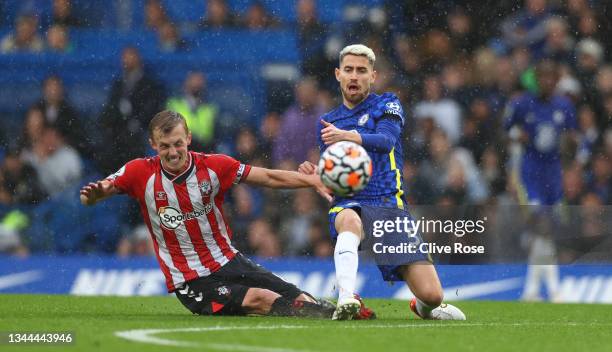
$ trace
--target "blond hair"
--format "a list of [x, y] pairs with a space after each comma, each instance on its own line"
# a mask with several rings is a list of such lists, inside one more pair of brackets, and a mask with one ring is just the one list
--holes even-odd
[[363, 56], [367, 58], [372, 67], [373, 67], [376, 59], [375, 55], [372, 49], [362, 44], [352, 44], [354, 45], [349, 45], [343, 48], [340, 52], [339, 56], [339, 60], [340, 66], [343, 59], [346, 55], [350, 55]]

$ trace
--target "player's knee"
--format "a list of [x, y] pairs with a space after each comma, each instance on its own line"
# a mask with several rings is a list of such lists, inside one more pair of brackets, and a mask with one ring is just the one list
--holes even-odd
[[359, 216], [354, 210], [350, 209], [343, 210], [337, 217], [335, 224], [337, 230], [340, 234], [340, 232], [349, 231], [359, 235], [362, 231], [362, 222]]
[[255, 288], [250, 288], [244, 298], [242, 304], [243, 309], [249, 313], [260, 314], [264, 314], [268, 313], [274, 302], [280, 295], [277, 293], [267, 289]]

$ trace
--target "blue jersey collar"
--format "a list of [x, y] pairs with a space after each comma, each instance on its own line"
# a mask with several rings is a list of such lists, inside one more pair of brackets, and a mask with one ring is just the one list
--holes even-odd
[[341, 106], [341, 111], [344, 112], [350, 112], [355, 111], [361, 107], [367, 104], [373, 99], [377, 96], [376, 95], [375, 93], [370, 93], [364, 100], [351, 109], [347, 107], [343, 102]]

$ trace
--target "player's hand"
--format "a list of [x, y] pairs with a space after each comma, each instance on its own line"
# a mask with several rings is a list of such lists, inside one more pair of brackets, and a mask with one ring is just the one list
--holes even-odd
[[309, 161], [304, 161], [304, 162], [300, 164], [298, 168], [298, 172], [303, 174], [310, 175], [315, 173], [317, 168], [316, 165]]
[[321, 131], [322, 140], [326, 145], [330, 145], [340, 141], [350, 141], [355, 142], [360, 144], [360, 141], [356, 140], [359, 135], [350, 131], [343, 130], [336, 127], [332, 124], [326, 121], [320, 120], [324, 127]]
[[83, 205], [92, 205], [96, 203], [100, 199], [109, 194], [112, 187], [112, 184], [109, 182], [104, 182], [102, 180], [95, 182], [91, 182], [81, 188], [80, 193], [80, 200]]
[[[333, 201], [333, 197], [331, 194], [331, 190], [325, 186], [322, 182], [318, 173], [318, 168], [311, 163], [310, 163], [313, 168], [313, 172], [308, 175], [312, 176], [313, 183], [312, 181], [313, 187], [314, 187], [316, 192], [330, 203]], [[304, 163], [308, 163], [310, 162], [306, 162]], [[304, 172], [299, 172], [302, 173]]]

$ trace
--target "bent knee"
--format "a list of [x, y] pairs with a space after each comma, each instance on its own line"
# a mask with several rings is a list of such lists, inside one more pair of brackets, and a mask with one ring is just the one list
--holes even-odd
[[338, 233], [346, 231], [352, 232], [360, 236], [362, 232], [362, 221], [357, 212], [351, 209], [345, 209], [340, 212], [336, 218], [335, 225], [336, 229]]

